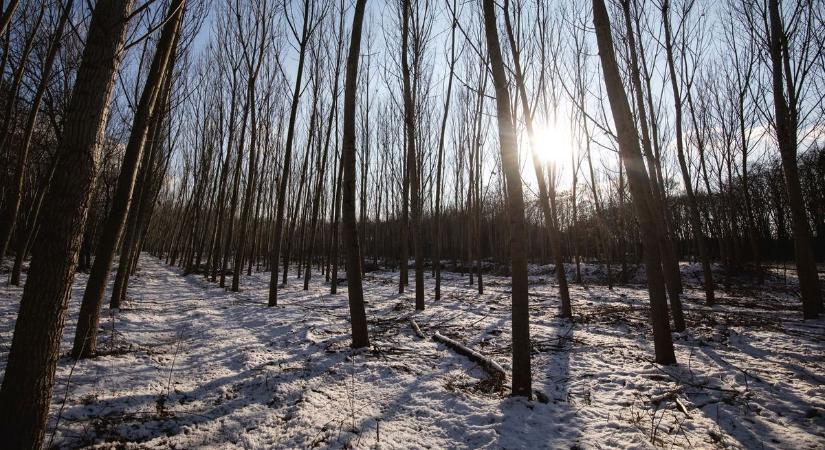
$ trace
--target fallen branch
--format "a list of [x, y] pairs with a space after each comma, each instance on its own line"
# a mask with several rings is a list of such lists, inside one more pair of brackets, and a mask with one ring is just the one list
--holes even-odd
[[676, 388], [660, 394], [651, 396], [650, 400], [651, 404], [659, 403], [665, 400], [670, 400], [676, 397], [677, 394], [681, 393], [685, 389], [682, 387], [678, 387]]
[[677, 395], [674, 399], [674, 400], [679, 410], [687, 416], [690, 417], [690, 413], [689, 413], [687, 408], [680, 398]]
[[425, 339], [426, 337], [421, 330], [419, 326], [415, 321], [415, 320], [411, 318], [410, 321], [411, 326], [416, 336], [422, 339]]
[[467, 347], [460, 343], [442, 335], [437, 332], [433, 335], [433, 339], [446, 345], [454, 350], [458, 353], [468, 357], [472, 361], [480, 365], [491, 377], [499, 379], [504, 379], [506, 375], [503, 367], [493, 360]]
[[658, 395], [651, 396], [650, 400], [651, 404], [655, 405], [663, 401], [671, 401], [675, 403], [677, 409], [689, 417], [690, 415], [688, 409], [684, 403], [678, 396], [683, 392], [684, 388], [680, 386], [674, 389]]
[[711, 386], [706, 383], [708, 382], [700, 383], [696, 383], [687, 381], [681, 379], [675, 375], [663, 369], [657, 365], [653, 366], [658, 369], [658, 370], [672, 378], [676, 382], [688, 386], [696, 388], [707, 389], [737, 395], [743, 395], [747, 393], [736, 389], [730, 389], [721, 387]]

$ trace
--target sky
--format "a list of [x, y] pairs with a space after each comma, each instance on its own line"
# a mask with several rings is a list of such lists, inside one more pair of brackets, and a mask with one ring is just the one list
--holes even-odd
[[[375, 0], [367, 3], [364, 34], [362, 45], [362, 64], [368, 59], [372, 65], [370, 89], [371, 113], [377, 115], [382, 102], [398, 103], [398, 37], [397, 12], [385, 2]], [[613, 141], [599, 127], [612, 127], [606, 103], [600, 103], [601, 73], [599, 69], [587, 9], [578, 9], [579, 18], [574, 20], [574, 12], [583, 4], [574, 2], [553, 4], [564, 12], [564, 26], [571, 26], [574, 22], [587, 30], [583, 33], [589, 56], [589, 90], [588, 113], [601, 120], [602, 124], [589, 124], [594, 136], [591, 148], [595, 155], [597, 172], [615, 175], [617, 164]], [[573, 161], [580, 161], [586, 144], [576, 137], [580, 134], [572, 118], [573, 106], [562, 92], [555, 117], [538, 120], [544, 125], [537, 125], [537, 141], [542, 159], [558, 166], [560, 183], [565, 187], [572, 182]], [[449, 46], [450, 15], [442, 2], [434, 0], [428, 3], [432, 9], [432, 29], [426, 57], [426, 65], [432, 72], [431, 99], [430, 103], [433, 115], [441, 116], [447, 72], [446, 56]], [[654, 94], [661, 103], [661, 114], [663, 138], [668, 147], [673, 144], [672, 103], [668, 82], [664, 77], [663, 53], [649, 34], [661, 34], [660, 21], [652, 17], [642, 41], [647, 47], [649, 58], [655, 62], [654, 76], [652, 81]], [[688, 28], [693, 33], [703, 31], [706, 35], [701, 66], [722, 69], [721, 37], [720, 24], [722, 3], [699, 0], [697, 4], [703, 13], [695, 17]], [[478, 33], [478, 2], [459, 3], [460, 30], [457, 41], [463, 41], [463, 35]], [[213, 32], [220, 2], [211, 2], [210, 11], [193, 45], [193, 55], [204, 51]], [[291, 84], [295, 73], [297, 56], [293, 46], [282, 43], [278, 46], [282, 55], [281, 65]], [[488, 132], [485, 158], [486, 172], [493, 173], [497, 165], [495, 133]], [[523, 175], [528, 184], [534, 182], [526, 151], [526, 137], [522, 135], [520, 141], [522, 148]], [[473, 90], [461, 71], [467, 65], [459, 62], [452, 107], [455, 108], [455, 90]], [[751, 153], [754, 162], [765, 159], [766, 147], [773, 143], [768, 139], [761, 139], [755, 146], [758, 150]], [[492, 101], [488, 101], [484, 120], [487, 130], [495, 130], [491, 114]], [[463, 58], [473, 58], [475, 47], [459, 43]], [[525, 45], [536, 45], [532, 31], [525, 31]], [[346, 20], [348, 29], [351, 18], [351, 1], [346, 1], [348, 12]], [[528, 83], [535, 79], [535, 72], [528, 68]], [[563, 41], [562, 53], [569, 51], [570, 41]], [[501, 34], [500, 39], [507, 54], [506, 37]], [[670, 151], [668, 168], [673, 169], [673, 156]], [[306, 110], [309, 101], [305, 96], [301, 106]], [[563, 66], [561, 70], [570, 76], [572, 70]], [[616, 11], [612, 10], [613, 20], [617, 22]], [[524, 18], [531, 17], [529, 9]], [[754, 133], [761, 137], [765, 133]], [[515, 89], [510, 94], [515, 97]]]

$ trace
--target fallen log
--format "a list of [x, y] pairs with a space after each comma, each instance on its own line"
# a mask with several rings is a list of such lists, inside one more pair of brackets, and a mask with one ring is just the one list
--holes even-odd
[[475, 351], [456, 341], [444, 336], [437, 332], [433, 335], [433, 339], [446, 345], [458, 353], [467, 357], [480, 366], [492, 377], [498, 379], [504, 379], [506, 374], [502, 366], [492, 359], [485, 356]]

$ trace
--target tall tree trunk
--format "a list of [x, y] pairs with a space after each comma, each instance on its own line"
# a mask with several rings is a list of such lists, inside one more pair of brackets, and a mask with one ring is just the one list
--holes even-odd
[[[291, 214], [285, 240], [286, 240], [286, 245], [282, 260], [283, 264], [282, 284], [285, 286], [288, 281], [288, 272], [292, 247], [296, 229], [303, 228], [303, 222], [299, 228], [298, 224], [299, 218], [303, 221], [303, 210], [302, 206], [304, 198], [304, 187], [306, 183], [306, 177], [309, 167], [311, 159], [311, 138], [309, 144], [306, 148], [297, 190], [295, 193], [293, 205], [287, 213]], [[316, 104], [314, 100], [311, 116], [312, 125], [309, 129], [314, 130], [315, 110]], [[313, 98], [318, 99], [317, 91]], [[312, 131], [309, 136], [313, 136]]]
[[539, 189], [539, 200], [548, 234], [550, 240], [556, 268], [556, 274], [561, 302], [560, 317], [572, 317], [572, 308], [562, 252], [561, 240], [556, 209], [551, 206], [551, 202], [555, 203], [555, 186], [551, 186], [549, 193], [545, 180], [544, 169], [539, 158], [539, 154], [536, 148], [535, 135], [533, 124], [533, 115], [529, 107], [530, 101], [527, 95], [524, 77], [520, 62], [520, 52], [516, 44], [515, 38], [510, 21], [507, 6], [509, 2], [505, 1], [505, 27], [513, 56], [515, 71], [516, 85], [521, 98], [522, 114], [524, 118], [528, 134], [528, 139], [530, 143], [531, 157]]
[[173, 55], [177, 34], [183, 13], [185, 0], [174, 0], [169, 7], [169, 16], [163, 28], [140, 100], [137, 107], [129, 140], [125, 150], [112, 207], [104, 225], [82, 301], [71, 355], [76, 358], [86, 358], [94, 355], [97, 350], [96, 344], [101, 305], [117, 245], [120, 239], [128, 210], [131, 204], [140, 161], [143, 153], [147, 134], [167, 70], [167, 64], [175, 62]]
[[8, 6], [7, 6], [0, 19], [0, 35], [5, 34], [13, 16], [16, 9], [19, 4], [19, 0], [11, 0]]
[[[648, 97], [648, 102], [651, 108], [650, 115], [651, 130], [648, 126], [648, 116], [645, 109], [644, 93], [641, 78], [637, 49], [631, 16], [630, 5], [630, 0], [621, 0], [625, 21], [628, 45], [630, 52], [629, 58], [631, 81], [635, 92], [641, 130], [641, 140], [645, 158], [648, 164], [649, 181], [653, 196], [651, 205], [655, 214], [661, 217], [662, 233], [659, 233], [659, 243], [660, 261], [663, 267], [663, 274], [671, 305], [675, 331], [683, 331], [685, 327], [680, 296], [682, 289], [679, 267], [668, 224], [667, 212], [665, 206], [665, 192], [662, 180], [658, 147], [657, 129], [649, 78], [646, 85]], [[644, 58], [644, 52], [640, 45], [641, 57]]]
[[336, 179], [333, 203], [332, 239], [331, 248], [331, 255], [330, 257], [332, 266], [331, 283], [331, 294], [337, 294], [339, 259], [339, 254], [341, 227], [339, 224], [339, 219], [341, 214], [343, 182], [343, 173], [344, 165], [343, 155], [339, 157], [338, 172]]
[[697, 203], [685, 155], [683, 137], [683, 124], [682, 95], [679, 88], [673, 53], [673, 39], [669, 14], [669, 0], [663, 0], [661, 7], [665, 33], [665, 44], [667, 61], [675, 107], [675, 117], [677, 156], [685, 189], [689, 210], [689, 221], [698, 250], [703, 270], [703, 276], [706, 304], [710, 306], [714, 304], [714, 285], [701, 217]]
[[[222, 254], [221, 271], [219, 281], [219, 287], [225, 287], [225, 285], [231, 246], [234, 234], [235, 218], [237, 207], [238, 207], [241, 169], [243, 160], [243, 151], [245, 143], [245, 136], [247, 128], [247, 120], [250, 110], [254, 106], [250, 104], [251, 99], [247, 98], [242, 116], [240, 120], [241, 130], [237, 145], [238, 149], [233, 176], [232, 189], [230, 200], [227, 229], [223, 241], [221, 253]], [[237, 268], [233, 268], [233, 281], [235, 272], [237, 272]]]
[[797, 163], [797, 144], [798, 110], [794, 91], [785, 92], [783, 84], [792, 85], [787, 79], [793, 76], [788, 70], [790, 66], [786, 37], [780, 13], [778, 0], [769, 0], [768, 5], [770, 20], [770, 38], [769, 45], [772, 73], [772, 87], [775, 115], [774, 120], [792, 221], [796, 266], [803, 306], [803, 319], [814, 319], [819, 317], [823, 307], [818, 284], [818, 277], [807, 215], [802, 195]]
[[356, 94], [362, 25], [366, 0], [357, 0], [351, 30], [351, 42], [347, 61], [344, 97], [342, 156], [343, 169], [342, 204], [343, 219], [342, 224], [343, 241], [345, 245], [348, 295], [352, 330], [352, 348], [369, 347], [369, 341], [363, 294], [361, 261], [356, 220], [355, 190], [356, 168], [355, 127]]
[[126, 225], [126, 229], [121, 248], [121, 252], [110, 299], [109, 309], [118, 309], [126, 298], [129, 279], [135, 268], [139, 257], [139, 244], [141, 228], [149, 219], [153, 210], [156, 193], [159, 188], [157, 180], [159, 170], [155, 167], [160, 165], [164, 123], [168, 110], [168, 104], [173, 78], [171, 72], [174, 66], [168, 65], [163, 87], [156, 105], [146, 143], [140, 167], [140, 173], [134, 189], [135, 202], [129, 209]]
[[299, 55], [294, 88], [292, 98], [282, 171], [279, 183], [275, 224], [274, 242], [270, 260], [271, 274], [269, 287], [268, 306], [277, 306], [278, 270], [278, 261], [280, 257], [280, 251], [283, 235], [285, 209], [287, 200], [286, 195], [290, 172], [298, 105], [303, 87], [302, 86], [303, 69], [305, 63], [306, 49], [310, 33], [309, 0], [304, 0], [304, 16], [301, 39], [298, 51]]
[[[403, 164], [402, 195], [400, 226], [399, 278], [399, 294], [404, 293], [405, 287], [409, 284], [408, 273], [409, 249], [409, 193], [410, 189], [409, 162], [409, 158], [407, 154], [409, 147], [405, 137], [402, 146], [404, 150]], [[404, 132], [406, 137], [406, 129]]]
[[527, 236], [525, 224], [523, 190], [518, 161], [518, 154], [510, 109], [511, 105], [506, 76], [497, 30], [494, 0], [483, 0], [484, 23], [487, 46], [495, 89], [501, 159], [507, 186], [507, 208], [509, 216], [512, 288], [512, 395], [532, 398], [531, 361], [531, 351], [529, 321], [528, 280], [527, 263]]
[[[212, 272], [211, 275], [211, 281], [216, 283], [219, 269], [221, 271], [221, 264], [222, 260], [221, 255], [223, 239], [223, 225], [226, 219], [225, 215], [226, 185], [229, 173], [235, 134], [235, 122], [237, 87], [237, 82], [238, 65], [232, 68], [232, 79], [230, 99], [230, 110], [229, 115], [226, 119], [228, 122], [228, 135], [226, 147], [226, 154], [224, 158], [220, 174], [219, 190], [217, 204], [217, 221], [212, 240], [210, 255]], [[220, 112], [221, 116], [220, 122], [223, 123], [223, 118], [224, 110], [221, 102]], [[223, 135], [220, 140], [223, 141]]]
[[[258, 132], [257, 107], [255, 100], [256, 85], [260, 70], [264, 61], [264, 52], [266, 51], [267, 25], [264, 21], [255, 28], [256, 39], [260, 40], [258, 47], [254, 49], [256, 54], [254, 60], [249, 60], [244, 52], [248, 72], [246, 108], [251, 115], [250, 126], [250, 135], [247, 180], [244, 196], [244, 201], [241, 212], [239, 228], [239, 237], [233, 267], [233, 274], [231, 290], [235, 292], [239, 290], [240, 275], [243, 270], [243, 259], [247, 246], [247, 230], [254, 199], [257, 174]], [[239, 145], [244, 146], [243, 132]], [[244, 120], [248, 115], [246, 111], [244, 115]], [[256, 33], [261, 32], [259, 39]], [[241, 152], [239, 152], [239, 166]]]
[[55, 154], [50, 163], [50, 167], [40, 189], [35, 196], [30, 210], [28, 214], [28, 223], [25, 233], [21, 233], [16, 251], [15, 257], [9, 281], [9, 285], [20, 286], [20, 281], [23, 261], [27, 255], [40, 224], [40, 214], [42, 210], [42, 205], [57, 166], [59, 159]]
[[662, 364], [672, 364], [676, 362], [668, 316], [666, 292], [659, 251], [659, 240], [663, 227], [661, 215], [657, 213], [651, 188], [639, 145], [639, 138], [614, 54], [613, 41], [608, 14], [603, 0], [593, 0], [593, 20], [606, 88], [617, 133], [620, 153], [625, 167], [642, 238], [649, 290], [656, 362]]
[[413, 252], [415, 259], [415, 294], [416, 310], [425, 310], [424, 293], [424, 275], [423, 246], [421, 236], [421, 218], [420, 179], [418, 171], [418, 164], [415, 135], [416, 131], [415, 114], [415, 108], [411, 83], [411, 72], [408, 60], [408, 44], [410, 31], [411, 9], [410, 0], [403, 0], [402, 7], [401, 57], [404, 104], [404, 114], [407, 149], [407, 169], [409, 174], [410, 194], [410, 205], [412, 213], [410, 231], [413, 243]]
[[40, 448], [44, 437], [67, 304], [71, 291], [81, 238], [85, 226], [91, 190], [96, 178], [114, 76], [119, 66], [131, 0], [110, 0], [97, 3], [92, 13], [86, 43], [66, 115], [64, 129], [58, 149], [61, 156], [52, 184], [44, 201], [43, 226], [33, 248], [33, 257], [23, 294], [0, 393], [0, 432], [9, 448]]
[[[341, 55], [343, 51], [344, 35], [344, 17], [343, 12], [340, 19], [338, 40], [336, 48], [336, 61], [333, 80], [331, 87], [332, 100], [327, 120], [323, 153], [321, 166], [317, 177], [311, 222], [311, 233], [308, 247], [306, 251], [307, 258], [311, 258], [313, 251], [313, 247], [315, 236], [315, 232], [321, 208], [321, 195], [324, 189], [324, 179], [326, 171], [328, 155], [332, 136], [334, 121], [337, 113], [338, 105], [338, 91], [341, 63]], [[303, 289], [308, 290], [311, 273], [311, 265], [308, 261], [305, 268]], [[331, 203], [335, 205], [335, 199]]]
[[[454, 74], [454, 69], [456, 61], [455, 48], [455, 36], [458, 23], [457, 18], [453, 17], [451, 25], [450, 50], [450, 56], [449, 71], [447, 89], [444, 102], [444, 111], [441, 122], [439, 135], [437, 159], [435, 204], [433, 232], [433, 261], [435, 276], [435, 300], [440, 300], [441, 296], [441, 252], [443, 240], [441, 226], [441, 209], [443, 182], [443, 170], [444, 150], [446, 130], [449, 114]], [[453, 0], [453, 10], [455, 12], [457, 0]]]
[[[13, 133], [11, 129], [16, 120], [16, 109], [18, 102], [18, 97], [25, 73], [25, 68], [46, 9], [46, 3], [43, 3], [29, 33], [24, 42], [17, 67], [13, 72], [12, 82], [8, 89], [8, 96], [3, 114], [3, 125], [0, 134], [0, 151], [8, 151], [8, 145]], [[4, 259], [9, 242], [16, 223], [22, 197], [23, 173], [27, 156], [27, 147], [25, 151], [21, 151], [17, 163], [17, 170], [15, 174], [15, 182], [10, 182], [10, 191], [6, 195], [6, 204], [0, 213], [0, 266]], [[0, 189], [6, 188], [4, 180], [0, 185]]]

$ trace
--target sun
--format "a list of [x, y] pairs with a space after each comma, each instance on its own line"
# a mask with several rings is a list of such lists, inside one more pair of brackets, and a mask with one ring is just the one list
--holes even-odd
[[565, 127], [556, 125], [558, 126], [549, 126], [538, 128], [535, 133], [535, 144], [540, 159], [545, 163], [559, 163], [566, 162], [570, 157], [572, 150], [572, 142], [569, 133]]

